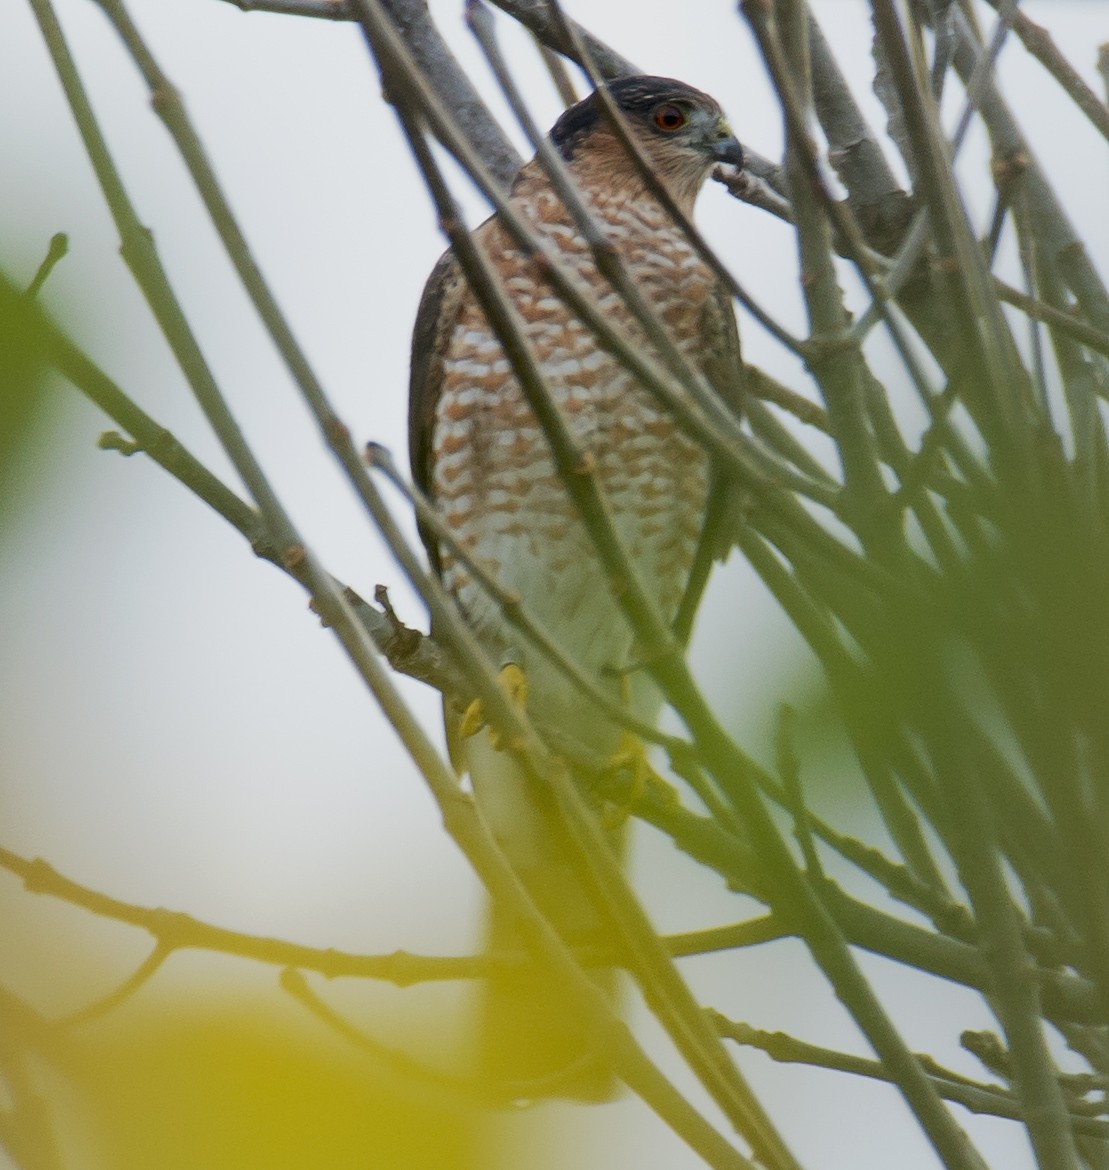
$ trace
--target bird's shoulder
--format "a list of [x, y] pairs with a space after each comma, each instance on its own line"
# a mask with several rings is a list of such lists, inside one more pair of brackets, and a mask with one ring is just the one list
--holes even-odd
[[[743, 521], [744, 503], [742, 493], [718, 466], [713, 472], [713, 483], [698, 546], [686, 585], [686, 589], [673, 625], [676, 636], [684, 643], [689, 639], [697, 611], [714, 564], [725, 559], [734, 546], [737, 528]], [[702, 306], [699, 355], [699, 364], [710, 385], [737, 420], [741, 419], [746, 393], [746, 368], [743, 362], [737, 322], [730, 291], [721, 278], [716, 278], [709, 296]]]
[[411, 343], [409, 410], [408, 422], [410, 460], [414, 480], [425, 492], [430, 489], [431, 443], [432, 425], [443, 378], [443, 367], [449, 339], [464, 303], [467, 287], [464, 275], [453, 249], [448, 249], [439, 259], [425, 283], [418, 309]]
[[702, 345], [702, 361], [704, 372], [713, 388], [737, 418], [742, 415], [745, 389], [745, 372], [736, 316], [730, 290], [720, 278], [713, 281], [710, 293], [703, 305], [701, 333]]

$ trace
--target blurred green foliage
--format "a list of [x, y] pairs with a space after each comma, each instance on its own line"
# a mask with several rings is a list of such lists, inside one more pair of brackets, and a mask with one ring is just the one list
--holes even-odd
[[[48, 269], [45, 265], [23, 297], [16, 296], [6, 283], [0, 290], [0, 540], [4, 537], [14, 513], [27, 497], [27, 492], [19, 490], [23, 459], [51, 406], [46, 358], [40, 338], [29, 322], [25, 309], [28, 299], [35, 295]], [[60, 258], [65, 245], [52, 242], [51, 258]]]
[[477, 1165], [473, 1115], [373, 1060], [364, 1059], [342, 1042], [297, 1021], [264, 997], [254, 1004], [202, 1005], [190, 996], [156, 1011], [125, 1012], [90, 1031], [73, 1066], [83, 1106], [108, 1165], [124, 1170], [207, 1168], [211, 1170], [294, 1170], [311, 1166], [463, 1169]]

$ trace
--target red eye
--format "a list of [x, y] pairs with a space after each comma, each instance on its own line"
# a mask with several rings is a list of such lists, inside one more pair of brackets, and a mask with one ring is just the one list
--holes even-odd
[[674, 104], [664, 104], [654, 111], [653, 119], [656, 126], [663, 131], [670, 132], [676, 131], [685, 125], [688, 120], [686, 113], [678, 106]]

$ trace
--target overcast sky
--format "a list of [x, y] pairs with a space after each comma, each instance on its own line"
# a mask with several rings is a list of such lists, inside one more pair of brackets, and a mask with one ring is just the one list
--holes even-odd
[[[151, 463], [95, 450], [105, 418], [62, 385], [20, 467], [25, 506], [2, 539], [0, 624], [0, 842], [119, 897], [179, 908], [220, 924], [350, 949], [462, 952], [474, 945], [480, 895], [405, 754], [295, 586], [252, 556], [240, 539]], [[421, 286], [443, 243], [358, 35], [350, 26], [239, 12], [220, 0], [133, 0], [132, 11], [185, 100], [258, 258], [309, 357], [357, 439], [382, 441], [403, 458], [408, 339]], [[382, 581], [412, 625], [423, 617], [348, 494], [236, 283], [138, 76], [94, 3], [59, 0], [58, 10], [118, 162], [221, 384], [306, 537], [333, 572], [367, 594]], [[137, 401], [220, 474], [230, 474], [117, 253], [118, 244], [27, 5], [6, 0], [0, 13], [0, 263], [10, 276], [29, 281], [54, 231], [68, 232], [71, 252], [48, 282], [44, 303]], [[743, 141], [771, 157], [780, 152], [780, 121], [743, 23], [725, 0], [668, 3], [594, 0], [567, 7], [645, 70], [679, 77], [714, 93]], [[731, 564], [713, 585], [696, 660], [730, 720], [757, 751], [765, 751], [767, 718], [806, 660], [787, 624], [741, 564]], [[890, 1091], [840, 1087], [836, 1078], [752, 1063], [778, 1111], [806, 1109], [805, 1125], [785, 1128], [808, 1164], [875, 1169], [935, 1165]], [[1109, 174], [1105, 144], [1068, 109], [1041, 70], [1013, 43], [1001, 62], [1006, 88], [1104, 272]], [[856, 1043], [794, 951], [791, 965], [758, 954], [743, 962], [741, 990], [690, 964], [712, 1002], [765, 1027], [789, 1027], [820, 1043]], [[715, 189], [704, 195], [698, 217], [742, 280], [794, 328], [802, 327], [790, 233]], [[752, 909], [676, 864], [664, 843], [642, 840], [639, 865], [660, 926], [678, 930], [738, 918]], [[1022, 6], [1049, 26], [1093, 85], [1095, 45], [1109, 39], [1109, 4], [1056, 1]], [[871, 103], [865, 6], [852, 0], [817, 0], [814, 6], [864, 99]], [[542, 122], [554, 121], [560, 105], [521, 37], [507, 40]], [[675, 1170], [695, 1162], [653, 1123], [614, 1139], [631, 1165], [637, 1141]], [[750, 321], [742, 321], [746, 355], [808, 393], [801, 374]], [[587, 1162], [611, 1136], [612, 1116], [638, 1121], [643, 1109], [632, 1101], [586, 1117], [580, 1139]], [[976, 1002], [946, 989], [910, 1031], [910, 1044], [928, 1047], [935, 1013], [960, 1011], [985, 1026]], [[1015, 1170], [1030, 1164], [1015, 1126], [987, 1120], [972, 1127]], [[0, 913], [29, 933], [37, 912], [0, 876]], [[454, 2], [431, 4], [464, 61], [477, 62]], [[435, 695], [402, 681], [402, 690], [430, 728], [438, 727]], [[890, 975], [894, 1002], [923, 994], [911, 974]], [[860, 1148], [851, 1129], [864, 1126], [873, 1140]], [[733, 634], [722, 646], [716, 614]], [[987, 191], [981, 154], [971, 158]]]

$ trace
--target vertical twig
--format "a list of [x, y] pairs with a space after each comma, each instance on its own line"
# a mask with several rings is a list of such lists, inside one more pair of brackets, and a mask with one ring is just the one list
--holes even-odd
[[831, 228], [822, 205], [813, 192], [820, 180], [813, 167], [816, 154], [805, 126], [811, 106], [811, 78], [807, 37], [809, 24], [806, 10], [800, 5], [779, 3], [775, 6], [779, 36], [766, 5], [760, 2], [742, 4], [778, 92], [786, 122], [786, 172], [796, 222], [802, 282], [811, 329], [806, 358], [821, 388], [844, 472], [845, 486], [844, 510], [848, 520], [869, 549], [883, 548], [888, 557], [898, 544], [893, 532], [876, 530], [875, 520], [882, 515], [886, 490], [880, 473], [874, 441], [865, 417], [862, 354], [849, 343], [844, 344], [848, 322], [833, 263]]

